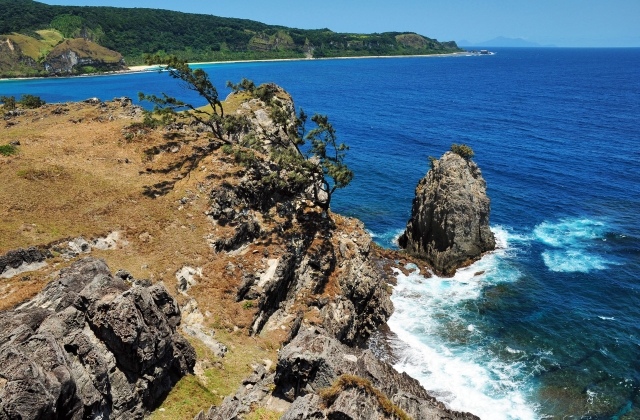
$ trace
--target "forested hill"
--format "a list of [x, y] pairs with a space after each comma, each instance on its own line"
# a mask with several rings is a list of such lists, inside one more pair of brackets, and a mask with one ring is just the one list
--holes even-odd
[[128, 65], [141, 63], [144, 53], [175, 54], [192, 61], [302, 57], [428, 54], [459, 51], [455, 42], [440, 42], [413, 33], [395, 32], [376, 34], [358, 34], [336, 33], [328, 29], [306, 30], [270, 25], [245, 19], [225, 18], [210, 15], [185, 13], [156, 9], [100, 7], [54, 6], [30, 0], [0, 0], [0, 34], [18, 33], [38, 39], [40, 30], [55, 29], [66, 38], [85, 38], [124, 55]]

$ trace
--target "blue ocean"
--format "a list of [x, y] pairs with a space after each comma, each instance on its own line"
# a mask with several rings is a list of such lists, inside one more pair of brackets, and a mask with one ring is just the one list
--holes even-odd
[[[453, 409], [469, 411], [486, 420], [573, 419], [640, 420], [640, 49], [502, 49], [492, 56], [472, 56], [300, 61], [209, 65], [203, 66], [226, 95], [225, 81], [245, 77], [258, 82], [273, 81], [287, 89], [306, 112], [328, 114], [340, 138], [351, 147], [347, 162], [356, 174], [351, 186], [334, 194], [332, 210], [360, 218], [378, 243], [391, 249], [409, 217], [416, 184], [428, 171], [428, 155], [440, 156], [454, 143], [465, 143], [473, 148], [487, 184], [492, 207], [491, 224], [500, 248], [451, 278], [423, 277], [425, 267], [409, 267], [411, 275], [400, 274], [392, 297], [396, 310], [388, 323], [393, 333], [384, 335], [393, 351], [392, 360], [397, 369], [408, 372]], [[104, 99], [163, 91], [198, 103], [198, 99], [166, 75], [155, 73], [0, 82], [0, 95], [34, 93], [49, 102], [74, 101], [96, 96]]]

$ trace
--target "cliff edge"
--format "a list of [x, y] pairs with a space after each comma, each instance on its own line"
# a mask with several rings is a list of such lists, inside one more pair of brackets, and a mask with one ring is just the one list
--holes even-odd
[[418, 184], [412, 208], [412, 214], [405, 231], [399, 239], [400, 246], [412, 254], [427, 260], [438, 273], [451, 274], [459, 267], [470, 261], [476, 260], [485, 252], [495, 249], [495, 238], [489, 227], [490, 200], [486, 193], [486, 183], [476, 163], [453, 152], [447, 152], [440, 159], [433, 162], [432, 168]]

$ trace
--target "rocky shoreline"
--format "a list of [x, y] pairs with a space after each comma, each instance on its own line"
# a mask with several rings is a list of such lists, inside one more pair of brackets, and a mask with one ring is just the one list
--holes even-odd
[[[268, 116], [280, 113], [295, 119], [295, 107], [289, 94], [274, 86], [276, 101], [270, 104], [256, 98], [233, 94], [226, 101], [237, 103], [236, 115], [245, 118], [246, 126], [233, 138], [237, 146], [258, 139], [264, 144], [250, 155], [227, 153], [200, 125], [174, 124], [158, 134], [164, 138], [183, 138], [182, 142], [153, 150], [139, 174], [170, 174], [176, 159], [185, 156], [190, 171], [144, 190], [150, 206], [179, 181], [198, 171], [204, 174], [173, 206], [210, 231], [196, 240], [206, 245], [202, 266], [169, 266], [174, 274], [159, 281], [138, 280], [122, 269], [112, 274], [105, 261], [84, 255], [100, 242], [75, 240], [62, 247], [9, 251], [1, 258], [2, 271], [15, 278], [22, 267], [41, 262], [55, 251], [55, 265], [66, 265], [38, 295], [1, 313], [0, 362], [0, 418], [142, 418], [157, 410], [179, 379], [201, 372], [209, 363], [193, 349], [204, 348], [222, 360], [229, 349], [214, 334], [225, 324], [211, 322], [228, 311], [237, 317], [252, 314], [245, 327], [233, 326], [232, 333], [269, 338], [278, 342], [277, 363], [255, 361], [254, 374], [246, 378], [233, 396], [227, 396], [220, 406], [202, 407], [196, 419], [241, 419], [260, 408], [279, 413], [283, 419], [367, 419], [371, 418], [478, 419], [471, 414], [451, 411], [428, 394], [418, 382], [374, 357], [366, 342], [392, 314], [390, 267], [402, 266], [401, 259], [374, 244], [360, 221], [325, 211], [323, 200], [313, 193], [315, 180], [296, 181], [268, 154], [289, 131]], [[121, 114], [111, 113], [109, 120], [95, 120], [95, 124], [140, 117], [130, 102], [106, 104], [96, 99], [84, 103], [84, 107], [122, 110]], [[121, 238], [123, 242], [97, 249], [115, 253], [130, 246], [125, 238], [145, 250], [162, 231]], [[121, 129], [127, 139], [148, 135], [141, 128], [134, 132], [131, 126]]]

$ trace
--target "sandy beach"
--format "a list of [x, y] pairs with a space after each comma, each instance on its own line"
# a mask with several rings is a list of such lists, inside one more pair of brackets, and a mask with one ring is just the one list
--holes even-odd
[[[426, 58], [433, 57], [454, 57], [468, 54], [468, 52], [455, 52], [457, 53], [421, 55], [406, 55], [384, 56], [368, 56], [344, 57], [308, 58], [273, 59], [255, 60], [214, 61], [210, 62], [195, 62], [189, 63], [190, 66], [227, 64], [249, 63], [258, 62], [275, 62], [298, 61], [332, 60], [355, 59], [382, 59], [405, 58], [413, 58], [422, 57]], [[136, 66], [131, 66], [124, 70], [107, 72], [94, 74], [59, 76], [26, 77], [6, 78], [0, 78], [0, 82], [7, 81], [29, 80], [53, 77], [63, 78], [78, 77], [87, 77], [106, 76], [155, 71], [159, 70], [160, 65], [140, 65]]]

